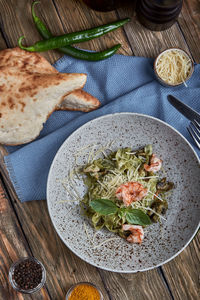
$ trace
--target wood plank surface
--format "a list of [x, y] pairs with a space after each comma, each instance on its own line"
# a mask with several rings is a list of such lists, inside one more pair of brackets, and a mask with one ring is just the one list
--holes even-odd
[[[5, 192], [2, 188], [2, 184], [0, 180], [0, 227], [2, 238], [0, 242], [1, 273], [0, 280], [0, 299], [51, 299], [56, 300], [63, 299], [68, 288], [74, 283], [80, 281], [92, 281], [100, 287], [106, 300], [175, 299], [185, 300], [190, 299], [198, 299], [199, 285], [199, 236], [196, 236], [192, 243], [176, 258], [161, 268], [137, 274], [119, 274], [100, 270], [86, 263], [73, 254], [62, 242], [52, 226], [47, 210], [46, 201], [35, 201], [22, 204], [18, 199], [10, 181], [3, 162], [3, 157], [6, 153], [5, 149], [1, 146], [0, 168], [9, 196]], [[89, 28], [121, 18], [131, 17], [131, 22], [122, 29], [90, 42], [78, 44], [82, 48], [96, 50], [101, 50], [119, 43], [123, 44], [119, 53], [126, 55], [133, 55], [154, 57], [166, 47], [177, 46], [189, 51], [197, 62], [200, 58], [200, 52], [198, 48], [200, 36], [199, 19], [199, 0], [185, 0], [184, 7], [177, 24], [163, 32], [152, 32], [140, 25], [135, 14], [134, 1], [129, 0], [123, 9], [107, 13], [101, 13], [90, 10], [79, 0], [41, 0], [41, 4], [37, 6], [37, 13], [46, 23], [55, 35]], [[31, 44], [37, 40], [41, 39], [32, 22], [30, 9], [32, 1], [18, 0], [0, 0], [0, 28], [2, 36], [0, 34], [0, 49], [17, 46], [17, 40], [20, 35], [25, 35], [27, 45]], [[31, 254], [35, 256], [44, 263], [47, 270], [47, 276], [46, 289], [32, 296], [15, 293], [8, 284], [7, 274], [11, 262], [21, 256]], [[56, 51], [50, 51], [41, 54], [52, 63], [62, 55]]]
[[3, 49], [7, 48], [6, 43], [2, 35], [2, 33], [0, 30], [0, 50]]
[[116, 300], [122, 299], [123, 300], [153, 300], [151, 299], [157, 300], [164, 299], [166, 300], [171, 299], [170, 293], [160, 273], [159, 273], [157, 269], [149, 271], [143, 272], [139, 272], [135, 274], [118, 274], [110, 272], [109, 273], [102, 270], [100, 272], [105, 282], [107, 288], [112, 296], [111, 299]]
[[[1, 235], [0, 244], [0, 299], [5, 300], [10, 300], [14, 299], [18, 300], [22, 300], [35, 299], [29, 295], [23, 295], [15, 291], [11, 286], [9, 282], [8, 277], [9, 269], [12, 263], [16, 261], [22, 257], [32, 256], [32, 253], [27, 242], [21, 227], [15, 214], [12, 206], [5, 191], [2, 187], [2, 182], [0, 178], [0, 237]], [[50, 300], [49, 294], [44, 287], [42, 290], [37, 293], [37, 300]], [[47, 260], [41, 260], [45, 265]]]
[[[4, 34], [3, 36], [6, 41], [7, 47], [11, 48], [18, 46], [18, 38], [23, 35], [25, 36], [24, 44], [30, 45], [41, 39], [41, 38], [34, 25], [31, 14], [31, 6], [32, 0], [25, 1], [19, 0], [1, 0], [0, 4], [1, 24], [0, 22], [1, 30]], [[41, 53], [48, 61], [53, 62], [58, 59], [62, 55], [55, 51], [50, 51], [46, 52]], [[41, 2], [45, 4], [45, 10], [50, 16], [54, 10], [54, 6], [51, 0], [46, 2], [43, 0]], [[59, 19], [55, 20], [55, 22], [59, 22]]]
[[135, 12], [136, 3], [129, 0], [123, 8], [118, 9], [119, 17], [123, 18], [128, 15], [131, 19], [131, 20], [124, 29], [127, 37], [131, 46], [134, 55], [139, 56], [150, 57], [154, 58], [162, 51], [168, 48], [173, 47], [178, 47], [183, 49], [189, 52], [188, 46], [186, 43], [181, 31], [176, 23], [170, 28], [164, 31], [160, 32], [152, 31], [146, 28], [139, 23], [137, 17], [136, 10]]
[[186, 41], [189, 47], [191, 53], [196, 63], [200, 63], [200, 52], [199, 48], [200, 42], [200, 1], [198, 0], [184, 0], [183, 2], [183, 6], [182, 11], [178, 20], [178, 23]]
[[[4, 177], [4, 181], [8, 189], [8, 191], [12, 199], [14, 209], [16, 212], [30, 248], [34, 256], [43, 262], [47, 272], [47, 277], [46, 286], [51, 296], [51, 299], [56, 300], [64, 299], [65, 294], [72, 284], [82, 281], [92, 282], [98, 285], [102, 292], [104, 299], [108, 300], [109, 298], [100, 274], [98, 269], [85, 262], [72, 253], [63, 243], [55, 231], [49, 216], [46, 201], [42, 200], [23, 203], [20, 202], [10, 182], [9, 177], [2, 160], [4, 155], [1, 155], [0, 164], [0, 173], [2, 173]], [[40, 300], [39, 295], [33, 297]], [[4, 228], [5, 224], [1, 226]], [[13, 243], [15, 239], [13, 236]]]
[[174, 259], [162, 267], [163, 270], [175, 299], [180, 299], [195, 300], [199, 299], [200, 291], [200, 237], [200, 233], [196, 235], [196, 236], [186, 249], [179, 255]]

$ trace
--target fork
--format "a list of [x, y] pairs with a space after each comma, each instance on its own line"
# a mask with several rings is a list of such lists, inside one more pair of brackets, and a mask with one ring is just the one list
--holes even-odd
[[188, 126], [187, 128], [191, 136], [195, 142], [198, 148], [200, 149], [200, 123], [198, 123], [195, 119], [194, 121], [190, 122], [189, 128]]

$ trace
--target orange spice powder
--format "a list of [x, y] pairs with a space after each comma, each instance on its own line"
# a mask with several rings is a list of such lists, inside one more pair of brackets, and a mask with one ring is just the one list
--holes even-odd
[[100, 295], [97, 289], [94, 287], [87, 284], [81, 284], [77, 286], [76, 286], [69, 296], [69, 300], [101, 300]]

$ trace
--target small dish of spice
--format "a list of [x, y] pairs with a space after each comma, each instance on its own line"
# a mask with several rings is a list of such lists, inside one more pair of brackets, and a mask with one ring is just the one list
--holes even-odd
[[177, 48], [169, 48], [160, 53], [155, 60], [154, 65], [154, 70], [157, 78], [159, 82], [165, 86], [172, 87], [178, 86], [184, 84], [187, 86], [186, 83], [192, 75], [194, 70], [194, 64], [192, 59], [184, 50]]
[[103, 300], [103, 296], [101, 292], [94, 284], [87, 282], [81, 282], [72, 286], [67, 293], [66, 298], [66, 300]]
[[33, 257], [26, 257], [28, 258], [23, 258], [14, 263], [10, 268], [9, 273], [9, 280], [13, 288], [19, 292], [29, 294], [31, 294], [41, 289], [43, 286], [46, 280], [46, 272], [44, 267], [43, 264]]

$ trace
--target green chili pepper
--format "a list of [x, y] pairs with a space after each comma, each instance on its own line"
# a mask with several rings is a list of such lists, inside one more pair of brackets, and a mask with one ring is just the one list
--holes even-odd
[[[98, 52], [89, 52], [75, 48], [69, 45], [58, 49], [59, 50], [64, 53], [76, 58], [84, 60], [95, 61], [102, 60], [111, 57], [119, 49], [121, 45], [119, 44], [111, 48], [104, 51]], [[39, 1], [35, 1], [32, 5], [32, 17], [37, 29], [43, 38], [46, 39], [53, 37], [52, 33], [48, 30], [45, 24], [41, 21], [39, 17], [37, 17], [34, 10], [34, 6], [38, 3], [40, 3]]]
[[40, 3], [40, 1], [37, 1], [33, 2], [31, 9], [32, 15], [32, 17], [37, 29], [41, 35], [44, 39], [48, 39], [52, 37], [53, 37], [53, 36], [50, 31], [46, 28], [45, 24], [42, 22], [38, 16], [36, 16], [34, 8], [36, 4]]
[[33, 46], [26, 47], [22, 45], [22, 41], [24, 38], [24, 36], [21, 36], [18, 41], [19, 47], [22, 49], [33, 52], [41, 52], [49, 50], [61, 48], [71, 44], [83, 42], [88, 41], [92, 39], [97, 38], [120, 27], [125, 24], [131, 19], [128, 18], [123, 20], [122, 20], [111, 23], [94, 28], [83, 31], [72, 33], [50, 38], [51, 39], [36, 42]]

